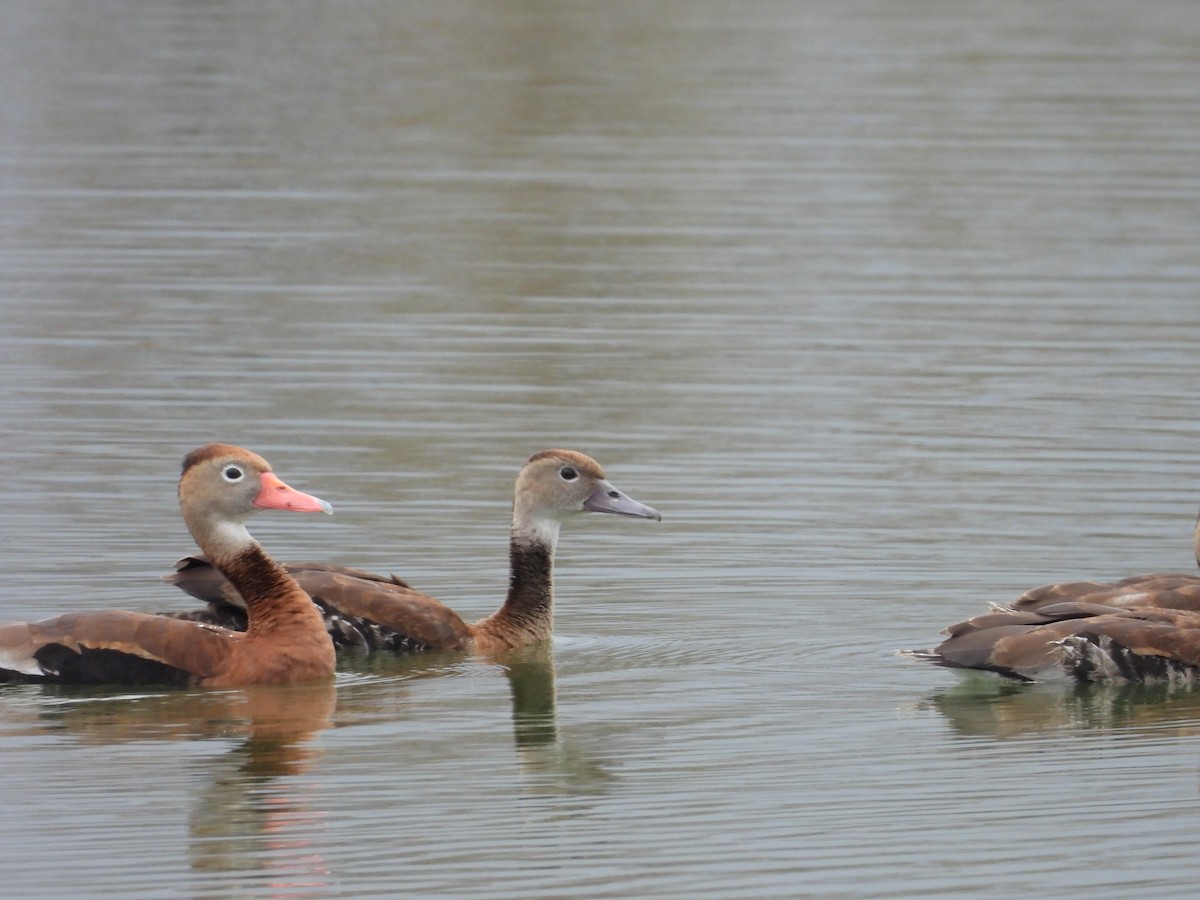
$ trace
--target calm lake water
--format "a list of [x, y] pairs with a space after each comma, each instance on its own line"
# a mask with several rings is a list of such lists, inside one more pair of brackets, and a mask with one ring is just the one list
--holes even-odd
[[930, 645], [941, 627], [1045, 581], [1193, 569], [1189, 536], [1200, 498], [1200, 8], [1191, 2], [690, 2], [525, 3], [0, 0], [0, 461], [7, 473], [0, 515], [3, 620], [21, 620], [87, 607], [189, 608], [189, 598], [156, 581], [191, 545], [174, 503], [182, 454], [214, 438], [264, 453], [286, 479], [335, 503], [332, 520], [261, 516], [254, 532], [279, 559], [321, 558], [401, 575], [472, 617], [489, 613], [502, 597], [511, 481], [530, 452], [565, 445], [599, 457], [618, 486], [664, 512], [662, 523], [585, 516], [563, 529], [554, 648], [497, 662], [458, 656], [343, 660], [335, 688], [247, 692], [83, 692], [24, 686], [0, 688], [0, 870], [8, 897], [283, 897], [1180, 896], [1194, 891], [1200, 804], [1200, 691], [1001, 686], [906, 662], [894, 650]]

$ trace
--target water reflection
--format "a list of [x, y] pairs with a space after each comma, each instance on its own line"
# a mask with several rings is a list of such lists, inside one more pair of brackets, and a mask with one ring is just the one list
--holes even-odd
[[555, 668], [552, 650], [543, 645], [511, 651], [497, 660], [507, 676], [512, 694], [514, 738], [521, 760], [521, 771], [527, 791], [594, 795], [603, 793], [609, 788], [614, 777], [604, 752], [576, 739], [572, 734], [560, 735], [556, 712]]
[[240, 737], [256, 758], [274, 756], [278, 762], [265, 766], [275, 775], [291, 774], [295, 764], [308, 758], [310, 751], [299, 746], [316, 732], [331, 726], [337, 695], [332, 684], [247, 688], [235, 691], [159, 691], [137, 694], [106, 688], [42, 685], [35, 688], [45, 695], [30, 729], [60, 730], [86, 743], [115, 743], [120, 741]]
[[1093, 731], [1153, 732], [1158, 735], [1200, 735], [1200, 688], [1162, 684], [1119, 684], [1024, 685], [970, 677], [953, 689], [932, 694], [920, 706], [938, 710], [956, 734], [963, 736], [1007, 739], [1040, 734]]
[[528, 794], [557, 793], [595, 795], [607, 790], [613, 779], [611, 762], [605, 749], [560, 726], [557, 708], [556, 666], [552, 647], [546, 644], [512, 650], [489, 656], [471, 656], [464, 652], [423, 653], [406, 656], [343, 654], [339, 660], [339, 672], [384, 678], [381, 689], [344, 695], [339, 710], [339, 725], [364, 724], [416, 715], [412, 708], [398, 709], [394, 698], [398, 686], [403, 686], [410, 704], [417, 705], [410, 691], [414, 682], [426, 679], [496, 673], [507, 679], [511, 703], [513, 745], [518, 755], [522, 785]]
[[[145, 735], [139, 744], [84, 748], [46, 728], [52, 693], [0, 690], [0, 738], [32, 718], [39, 733], [2, 742], [8, 821], [0, 855], [8, 895], [125, 893], [252, 896], [257, 873], [307, 865], [306, 832], [325, 828], [341, 897], [406, 891], [420, 896], [709, 896], [1059, 894], [1186, 896], [1194, 887], [1195, 738], [1158, 739], [1200, 721], [1191, 696], [1122, 689], [958, 691], [940, 673], [899, 668], [889, 651], [1031, 582], [1169, 565], [1196, 472], [1200, 241], [1195, 206], [1200, 15], [1184, 0], [1153, 4], [618, 3], [65, 3], [5, 4], [0, 267], [0, 456], [11, 475], [0, 520], [6, 620], [90, 606], [162, 607], [156, 576], [190, 542], [170, 497], [180, 448], [238, 436], [320, 484], [340, 510], [326, 528], [272, 523], [263, 543], [283, 558], [337, 559], [411, 578], [436, 596], [491, 597], [504, 562], [497, 529], [511, 502], [511, 464], [541, 446], [584, 445], [679, 513], [648, 554], [631, 528], [564, 542], [572, 598], [554, 661], [457, 659], [343, 664], [334, 729], [269, 749], [237, 718], [207, 732], [176, 697], [177, 723], [68, 716], [97, 743]], [[1097, 745], [1113, 745], [1107, 781], [1096, 790]], [[293, 855], [267, 834], [283, 820], [299, 843]], [[54, 818], [18, 814], [45, 803], [48, 783], [59, 800]], [[1018, 735], [1057, 754], [1013, 752]]]
[[196, 803], [189, 822], [189, 855], [193, 868], [229, 872], [261, 871], [275, 890], [326, 885], [330, 870], [324, 859], [323, 825], [328, 815], [315, 800], [316, 782], [296, 778], [306, 773], [321, 752], [310, 743], [314, 734], [331, 726], [337, 699], [333, 684], [302, 688], [254, 688], [241, 693], [238, 705], [230, 712], [246, 724], [233, 726], [246, 734], [243, 742], [209, 768], [213, 776]]
[[189, 855], [192, 868], [212, 872], [261, 872], [275, 890], [321, 884], [330, 871], [324, 862], [321, 839], [326, 812], [315, 802], [315, 782], [301, 778], [321, 755], [312, 738], [332, 725], [337, 700], [334, 684], [278, 687], [257, 687], [231, 692], [185, 691], [138, 695], [49, 687], [29, 732], [50, 730], [65, 733], [87, 745], [156, 740], [238, 739], [231, 751], [216, 759], [206, 759], [204, 779], [189, 816]]
[[558, 743], [558, 730], [556, 716], [556, 693], [554, 664], [552, 652], [548, 647], [532, 647], [513, 652], [500, 663], [509, 681], [512, 697], [513, 722], [515, 743], [518, 748], [528, 749]]

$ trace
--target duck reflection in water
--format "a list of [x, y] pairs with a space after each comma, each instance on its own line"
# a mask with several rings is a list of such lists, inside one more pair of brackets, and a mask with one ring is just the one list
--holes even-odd
[[333, 684], [315, 686], [250, 689], [237, 693], [238, 703], [231, 707], [230, 733], [244, 737], [241, 743], [209, 768], [213, 775], [189, 817], [190, 855], [194, 869], [225, 871], [252, 870], [260, 873], [276, 889], [315, 889], [329, 883], [330, 869], [322, 855], [327, 815], [316, 803], [317, 779], [302, 779], [322, 753], [313, 743], [313, 736], [332, 725], [337, 700]]
[[508, 679], [512, 697], [513, 722], [515, 743], [518, 748], [534, 748], [556, 744], [558, 740], [555, 675], [552, 652], [547, 646], [506, 653], [508, 659], [500, 663]]
[[329, 871], [321, 852], [326, 813], [314, 805], [316, 781], [301, 778], [321, 755], [312, 738], [333, 723], [337, 692], [332, 682], [299, 686], [262, 686], [230, 691], [161, 691], [133, 696], [105, 689], [40, 686], [53, 703], [40, 705], [36, 730], [52, 729], [72, 735], [83, 744], [105, 745], [139, 741], [232, 739], [237, 742], [229, 752], [215, 758], [205, 755], [199, 763], [206, 776], [189, 817], [189, 851], [192, 867], [208, 871], [255, 872], [279, 889], [318, 887], [327, 883]]
[[593, 796], [607, 792], [613, 781], [612, 766], [608, 753], [610, 745], [587, 740], [570, 728], [562, 734], [558, 722], [556, 684], [554, 680], [554, 655], [550, 645], [509, 650], [496, 660], [508, 678], [512, 699], [512, 737], [521, 760], [521, 774], [528, 791], [536, 793], [561, 793]]
[[1002, 740], [1041, 734], [1056, 736], [1065, 732], [1146, 731], [1155, 733], [1194, 736], [1200, 732], [1200, 689], [1164, 684], [1057, 684], [1029, 686], [990, 678], [968, 678], [954, 688], [936, 692], [920, 703], [918, 708], [937, 710], [957, 735], [967, 737], [989, 737]]
[[604, 794], [613, 782], [611, 766], [605, 755], [596, 751], [594, 742], [582, 742], [576, 734], [560, 735], [556, 711], [555, 665], [551, 647], [543, 646], [510, 651], [498, 661], [509, 681], [513, 705], [514, 742], [520, 756], [527, 790], [534, 793], [560, 793], [582, 795]]
[[392, 721], [399, 715], [415, 715], [411, 708], [398, 713], [394, 705], [397, 682], [414, 685], [406, 691], [416, 691], [415, 683], [425, 679], [446, 677], [479, 665], [503, 675], [507, 679], [512, 707], [513, 741], [519, 757], [521, 775], [528, 791], [588, 795], [605, 793], [613, 780], [607, 742], [585, 741], [571, 728], [564, 735], [557, 716], [556, 664], [551, 642], [489, 654], [472, 656], [462, 651], [407, 655], [342, 653], [339, 660], [340, 672], [377, 676], [387, 680], [342, 691], [338, 717], [339, 725]]

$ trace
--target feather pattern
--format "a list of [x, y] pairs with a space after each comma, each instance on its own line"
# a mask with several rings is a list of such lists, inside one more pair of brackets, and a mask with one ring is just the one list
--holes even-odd
[[[1200, 576], [1179, 574], [1144, 574], [1109, 583], [1085, 581], [1048, 584], [1027, 591], [1010, 605], [945, 628], [946, 640], [935, 647], [905, 654], [950, 668], [985, 671], [1022, 681], [1069, 679], [1082, 682], [1134, 682], [1193, 683], [1200, 674]], [[1200, 563], [1200, 518], [1193, 532], [1193, 547]]]

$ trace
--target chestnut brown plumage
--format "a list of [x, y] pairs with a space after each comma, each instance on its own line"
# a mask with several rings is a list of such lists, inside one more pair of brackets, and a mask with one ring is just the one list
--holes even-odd
[[[395, 651], [475, 649], [486, 653], [548, 640], [553, 631], [553, 558], [561, 522], [577, 514], [589, 511], [660, 520], [658, 512], [621, 493], [608, 480], [599, 463], [580, 452], [556, 449], [536, 453], [523, 467], [516, 480], [510, 542], [510, 577], [506, 600], [495, 613], [471, 625], [443, 603], [410, 587], [406, 582], [332, 564], [307, 562], [283, 566], [304, 588], [320, 608], [335, 644], [368, 650], [385, 649]], [[210, 605], [205, 611], [191, 615], [195, 619], [238, 627], [244, 616], [237, 590], [204, 557], [187, 557], [165, 579]]]
[[243, 632], [173, 618], [119, 610], [83, 611], [42, 621], [0, 625], [0, 680], [43, 681], [84, 683], [169, 684], [221, 687], [299, 682], [330, 678], [334, 667], [334, 649], [319, 615], [298, 583], [269, 558], [244, 527], [244, 520], [258, 508], [330, 512], [329, 503], [284, 485], [263, 458], [240, 447], [211, 443], [187, 455], [179, 484], [179, 501], [185, 522], [200, 548], [240, 591], [246, 606], [249, 629]]
[[[1045, 585], [1027, 591], [1011, 604], [946, 628], [947, 639], [932, 649], [913, 651], [911, 655], [950, 668], [990, 671], [1016, 680], [1037, 681], [1067, 678], [1079, 681], [1200, 682], [1200, 576], [1179, 574], [1146, 574], [1112, 582], [1070, 582]], [[1200, 564], [1200, 519], [1193, 533], [1193, 549]]]

